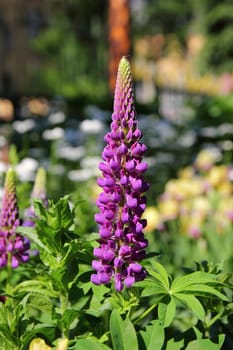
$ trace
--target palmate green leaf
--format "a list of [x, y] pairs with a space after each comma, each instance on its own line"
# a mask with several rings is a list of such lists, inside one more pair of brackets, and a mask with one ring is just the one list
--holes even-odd
[[217, 275], [208, 273], [201, 271], [197, 271], [184, 276], [180, 276], [176, 278], [173, 282], [171, 286], [172, 293], [178, 293], [183, 291], [185, 287], [187, 287], [194, 284], [201, 284], [218, 285], [221, 283], [220, 282], [216, 280], [216, 276]]
[[[195, 285], [190, 285], [185, 287], [182, 292], [186, 294], [193, 294], [201, 296], [210, 297], [215, 297], [219, 298], [224, 301], [229, 301], [229, 299], [223, 294], [213, 287], [208, 285], [202, 284], [193, 284]], [[176, 295], [176, 292], [175, 294], [172, 295]]]
[[159, 319], [164, 327], [166, 328], [167, 327], [171, 324], [175, 316], [176, 310], [176, 305], [175, 300], [172, 296], [168, 304], [164, 303], [159, 303], [158, 308], [158, 313]]
[[159, 350], [163, 347], [165, 337], [164, 333], [164, 329], [160, 321], [161, 320], [153, 320], [150, 324], [146, 326], [145, 330], [139, 332], [143, 340], [145, 347], [146, 350]]
[[221, 350], [225, 337], [225, 336], [226, 335], [222, 334], [218, 336], [218, 343], [215, 343], [213, 342], [209, 339], [200, 339], [191, 341], [186, 348], [186, 350], [201, 350], [199, 349], [208, 350]]
[[[166, 270], [165, 269], [161, 264], [156, 261], [152, 260], [151, 263], [153, 269], [152, 269], [148, 267], [147, 269], [148, 273], [156, 279], [161, 282], [161, 283], [167, 291], [170, 287], [169, 277]], [[156, 270], [157, 272], [153, 271]]]
[[157, 283], [156, 281], [147, 281], [149, 282], [140, 281], [135, 284], [135, 287], [144, 287], [144, 288], [141, 295], [142, 297], [151, 296], [159, 296], [163, 297], [163, 296], [168, 294], [168, 292], [161, 283]]
[[182, 293], [176, 293], [175, 296], [177, 298], [187, 305], [200, 320], [204, 321], [205, 315], [205, 311], [202, 305], [198, 299], [193, 295], [190, 295]]
[[116, 309], [112, 311], [110, 318], [110, 330], [113, 347], [113, 350], [127, 350], [133, 348], [131, 349], [137, 350], [138, 348], [138, 344], [137, 339], [136, 332], [133, 325], [129, 319], [122, 320], [120, 313], [118, 309]]
[[96, 340], [89, 338], [91, 339], [86, 338], [88, 339], [79, 339], [77, 340], [75, 345], [74, 350], [112, 350], [106, 345], [101, 343], [96, 341]]

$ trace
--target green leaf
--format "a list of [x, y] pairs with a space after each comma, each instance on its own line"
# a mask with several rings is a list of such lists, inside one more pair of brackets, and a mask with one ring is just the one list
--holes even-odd
[[28, 238], [32, 241], [37, 245], [39, 249], [43, 249], [44, 250], [49, 254], [51, 254], [51, 250], [45, 245], [38, 235], [35, 229], [35, 228], [23, 226], [19, 226], [18, 228], [17, 226], [16, 232], [19, 233]]
[[0, 333], [2, 338], [6, 340], [4, 341], [10, 342], [12, 341], [13, 343], [14, 338], [8, 325], [9, 324], [0, 324]]
[[193, 326], [192, 328], [194, 332], [197, 339], [201, 339], [202, 337], [202, 333], [197, 327]]
[[120, 315], [119, 311], [116, 309], [112, 311], [110, 318], [110, 330], [113, 347], [113, 350], [127, 350], [129, 349], [125, 349], [124, 344], [123, 333], [123, 322]]
[[174, 339], [170, 339], [167, 343], [166, 348], [166, 350], [178, 350], [183, 349], [184, 340], [183, 339], [179, 341], [175, 341]]
[[187, 347], [186, 350], [203, 350], [201, 349], [210, 350], [221, 350], [225, 337], [225, 336], [226, 335], [222, 334], [218, 336], [218, 343], [214, 343], [209, 339], [201, 339], [195, 340], [190, 342]]
[[161, 296], [161, 298], [168, 294], [168, 291], [164, 289], [164, 287], [162, 285], [154, 283], [154, 285], [144, 288], [141, 294], [142, 297], [151, 296]]
[[134, 327], [132, 323], [128, 317], [123, 321], [123, 335], [124, 345], [125, 349], [133, 349], [137, 350], [138, 348], [138, 344], [136, 332]]
[[175, 296], [177, 298], [186, 304], [200, 320], [204, 321], [205, 315], [205, 311], [202, 305], [198, 299], [193, 295], [190, 295], [182, 293], [176, 293]]
[[14, 289], [14, 293], [33, 293], [37, 293], [42, 296], [55, 297], [56, 297], [60, 294], [58, 292], [53, 289], [51, 285], [48, 281], [32, 280], [27, 280], [29, 281], [24, 281], [18, 284]]
[[164, 329], [160, 321], [158, 320], [153, 320], [150, 324], [146, 326], [145, 330], [139, 332], [142, 337], [145, 345], [145, 349], [148, 350], [160, 350], [162, 347], [164, 343], [164, 337], [165, 339], [164, 333]]
[[171, 297], [169, 303], [167, 304], [163, 303], [159, 303], [158, 309], [158, 313], [159, 319], [162, 323], [164, 327], [168, 327], [174, 319], [176, 311], [176, 305], [175, 301], [173, 297]]
[[43, 296], [43, 298], [40, 297], [42, 296], [35, 293], [30, 293], [27, 297], [23, 303], [25, 315], [28, 317], [33, 317], [39, 320], [41, 315], [45, 316], [46, 315], [52, 314], [53, 309], [53, 305], [51, 300], [47, 297]]
[[215, 296], [225, 301], [229, 301], [229, 300], [225, 295], [221, 293], [213, 287], [207, 285], [201, 284], [197, 284], [193, 285], [190, 285], [183, 288], [182, 292], [185, 293], [189, 292], [193, 292], [192, 294], [209, 297], [212, 296], [212, 297]]
[[78, 339], [76, 342], [74, 350], [112, 350], [109, 347], [104, 344], [103, 344], [92, 339]]
[[[55, 326], [50, 324], [42, 323], [44, 324], [40, 324], [34, 325], [30, 324], [30, 325], [24, 333], [21, 338], [21, 343], [24, 344], [29, 344], [31, 340], [35, 337], [38, 337], [38, 334], [42, 337], [46, 339], [51, 342], [57, 337], [57, 330]], [[31, 326], [32, 328], [32, 329], [30, 328]]]
[[71, 309], [66, 309], [63, 315], [62, 321], [63, 321], [64, 328], [67, 329], [71, 329], [71, 326], [75, 319], [77, 319], [79, 315], [79, 312], [77, 310]]
[[152, 259], [151, 265], [152, 263], [152, 267], [157, 271], [156, 273], [153, 269], [147, 268], [148, 273], [155, 278], [161, 282], [165, 289], [169, 290], [170, 286], [169, 279], [169, 277], [166, 270], [165, 269], [161, 264], [156, 261], [153, 261]]
[[191, 285], [196, 284], [210, 284], [217, 285], [221, 284], [216, 280], [216, 275], [214, 274], [207, 273], [202, 271], [198, 271], [187, 275], [177, 277], [173, 282], [171, 287], [172, 293], [176, 293], [183, 292], [183, 289]]
[[93, 292], [89, 308], [86, 312], [87, 313], [92, 315], [96, 317], [100, 317], [103, 312], [106, 308], [106, 306], [103, 301], [105, 300], [105, 296], [108, 291], [109, 293], [109, 289], [104, 285], [96, 286], [91, 283], [91, 287]]

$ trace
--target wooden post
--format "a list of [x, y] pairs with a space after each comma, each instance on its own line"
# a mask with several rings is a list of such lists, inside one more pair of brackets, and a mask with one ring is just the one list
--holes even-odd
[[128, 0], [109, 0], [108, 15], [108, 30], [109, 52], [108, 66], [109, 78], [109, 87], [112, 94], [114, 92], [118, 66], [120, 60], [122, 56], [128, 56], [130, 52], [130, 38], [129, 34], [130, 30], [130, 9]]

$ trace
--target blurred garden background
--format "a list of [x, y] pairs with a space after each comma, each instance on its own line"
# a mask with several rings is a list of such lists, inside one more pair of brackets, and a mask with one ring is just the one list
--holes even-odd
[[[143, 133], [143, 141], [148, 147], [146, 159], [149, 165], [147, 177], [151, 184], [148, 196], [148, 232], [156, 250], [174, 249], [172, 255], [178, 264], [185, 264], [194, 259], [202, 260], [209, 256], [213, 263], [232, 256], [233, 186], [232, 150], [233, 122], [233, 3], [229, 0], [194, 0], [150, 0], [69, 0], [65, 1], [51, 0], [0, 0], [0, 159], [1, 193], [6, 170], [10, 163], [17, 169], [22, 211], [28, 204], [33, 181], [38, 167], [44, 167], [47, 172], [48, 198], [56, 199], [70, 192], [75, 200], [81, 203], [79, 210], [81, 229], [88, 233], [96, 230], [93, 218], [97, 193], [96, 178], [99, 174], [98, 165], [104, 145], [103, 137], [110, 124], [117, 66], [122, 55], [128, 56], [132, 68], [139, 125]], [[220, 242], [226, 245], [221, 254], [218, 249]], [[172, 261], [171, 254], [167, 253], [163, 255]]]

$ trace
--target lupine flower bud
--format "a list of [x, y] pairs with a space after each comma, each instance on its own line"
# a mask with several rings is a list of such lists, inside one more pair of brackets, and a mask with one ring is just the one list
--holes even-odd
[[98, 165], [103, 175], [96, 181], [102, 189], [97, 201], [100, 212], [95, 215], [95, 220], [99, 226], [100, 246], [94, 249], [94, 255], [98, 260], [93, 261], [92, 266], [96, 273], [91, 275], [91, 281], [96, 284], [108, 284], [113, 278], [116, 291], [120, 291], [125, 287], [131, 287], [136, 281], [144, 279], [146, 272], [143, 267], [139, 263], [145, 256], [145, 249], [147, 246], [147, 241], [144, 237], [143, 229], [146, 225], [146, 220], [141, 218], [146, 206], [146, 198], [143, 193], [148, 190], [149, 186], [144, 179], [143, 175], [147, 168], [147, 164], [141, 160], [146, 150], [146, 146], [140, 142], [142, 135], [137, 122], [133, 99], [132, 82], [132, 78], [129, 63], [123, 56], [119, 64], [114, 101], [114, 109], [112, 117], [111, 131], [106, 134], [104, 138], [107, 144], [102, 153], [103, 161]]
[[33, 220], [36, 216], [34, 212], [33, 205], [33, 201], [34, 199], [38, 199], [42, 200], [43, 204], [46, 206], [48, 205], [48, 201], [46, 193], [46, 172], [44, 168], [39, 168], [37, 171], [33, 188], [31, 195], [31, 206], [25, 210], [25, 215], [26, 219], [24, 221], [23, 225], [26, 226], [32, 227], [36, 224]]
[[21, 262], [26, 262], [29, 258], [29, 252], [30, 244], [29, 240], [16, 233], [16, 229], [20, 224], [17, 202], [15, 183], [15, 175], [14, 171], [11, 167], [7, 172], [4, 187], [4, 192], [2, 200], [2, 206], [0, 216], [0, 266], [1, 268], [9, 264], [14, 268], [17, 268]]

